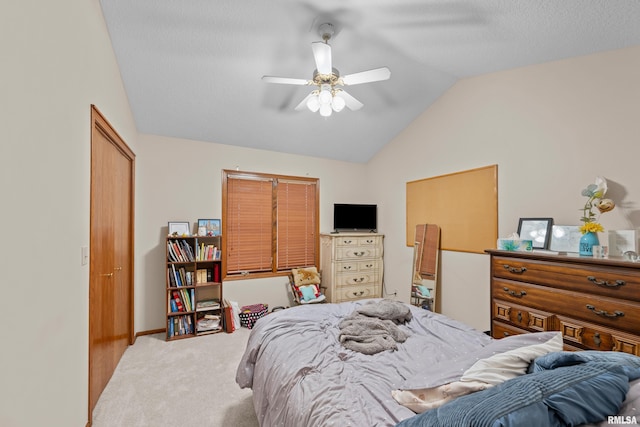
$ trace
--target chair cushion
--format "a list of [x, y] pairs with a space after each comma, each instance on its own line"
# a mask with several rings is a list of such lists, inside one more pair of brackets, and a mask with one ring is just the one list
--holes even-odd
[[312, 265], [312, 267], [293, 269], [291, 270], [294, 281], [294, 283], [297, 287], [314, 284], [317, 285], [321, 283], [319, 274], [316, 267]]

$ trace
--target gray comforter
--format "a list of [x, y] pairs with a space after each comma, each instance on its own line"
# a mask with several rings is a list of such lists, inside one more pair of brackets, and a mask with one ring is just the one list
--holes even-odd
[[[243, 388], [252, 387], [254, 406], [261, 427], [363, 426], [395, 426], [398, 422], [415, 416], [414, 412], [396, 402], [391, 395], [392, 390], [444, 383], [459, 375], [456, 363], [489, 356], [496, 351], [492, 346], [506, 340], [496, 340], [459, 322], [410, 305], [412, 320], [398, 327], [408, 338], [394, 351], [384, 351], [369, 355], [347, 349], [340, 343], [340, 322], [366, 302], [360, 301], [340, 304], [320, 304], [295, 307], [270, 314], [258, 320], [252, 331], [236, 374], [236, 381]], [[634, 398], [628, 400], [623, 409], [630, 410], [640, 403], [640, 383]]]

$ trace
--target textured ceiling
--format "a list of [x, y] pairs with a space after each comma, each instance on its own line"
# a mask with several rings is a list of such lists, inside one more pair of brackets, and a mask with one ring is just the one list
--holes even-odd
[[[292, 1], [278, 0], [101, 0], [102, 8], [138, 130], [145, 133], [365, 163], [460, 78], [640, 44], [640, 0], [358, 0]], [[310, 43], [321, 40], [316, 28], [324, 22], [331, 22], [337, 30], [331, 41], [334, 67], [343, 75], [387, 65], [392, 72], [389, 80], [348, 87], [348, 92], [365, 105], [360, 111], [344, 110], [327, 118], [306, 110], [297, 112], [293, 109], [313, 88], [262, 83], [262, 75], [311, 79], [315, 67]]]

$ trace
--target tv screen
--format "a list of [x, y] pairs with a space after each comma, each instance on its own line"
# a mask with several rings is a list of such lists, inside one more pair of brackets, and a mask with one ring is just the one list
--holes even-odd
[[355, 231], [376, 231], [377, 227], [377, 205], [367, 204], [334, 204], [334, 231], [344, 231], [348, 230]]

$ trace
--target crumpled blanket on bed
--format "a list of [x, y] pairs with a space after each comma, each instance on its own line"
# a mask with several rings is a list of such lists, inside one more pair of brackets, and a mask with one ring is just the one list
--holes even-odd
[[372, 301], [358, 308], [339, 324], [340, 331], [339, 340], [345, 348], [365, 354], [371, 355], [387, 350], [397, 350], [397, 343], [403, 343], [407, 338], [407, 334], [400, 329], [397, 325], [411, 320], [412, 316], [411, 312], [407, 306], [397, 301], [383, 299], [379, 301]]
[[535, 420], [536, 425], [555, 426], [577, 425], [602, 421], [608, 416], [618, 414], [629, 388], [630, 381], [640, 378], [640, 357], [624, 353], [589, 351], [585, 352], [553, 352], [536, 359], [530, 368], [531, 373], [507, 381], [495, 387], [459, 398], [438, 408], [400, 422], [396, 427], [457, 426], [480, 426], [527, 427]]

